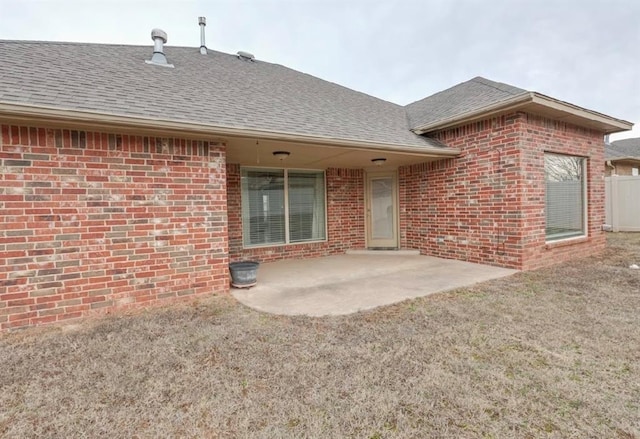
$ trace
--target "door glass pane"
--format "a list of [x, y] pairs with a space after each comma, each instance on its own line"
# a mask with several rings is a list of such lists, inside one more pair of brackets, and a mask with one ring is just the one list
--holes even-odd
[[393, 184], [393, 179], [390, 177], [387, 178], [371, 179], [371, 213], [372, 239], [393, 239], [393, 218], [394, 214], [393, 209], [393, 196], [392, 192]]

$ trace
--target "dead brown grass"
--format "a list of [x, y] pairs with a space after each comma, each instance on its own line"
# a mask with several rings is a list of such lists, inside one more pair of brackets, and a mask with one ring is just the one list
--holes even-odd
[[229, 298], [214, 297], [197, 303], [84, 322], [78, 327], [53, 327], [0, 335], [0, 437], [100, 437], [413, 438], [431, 437], [520, 438], [640, 438], [640, 270], [628, 270], [630, 263], [640, 263], [640, 234], [612, 234], [607, 254], [482, 284], [474, 287], [341, 318], [294, 318], [266, 315], [244, 308]]

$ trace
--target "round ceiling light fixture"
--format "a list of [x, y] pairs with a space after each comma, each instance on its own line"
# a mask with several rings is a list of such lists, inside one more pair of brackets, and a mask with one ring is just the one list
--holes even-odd
[[286, 151], [275, 151], [272, 153], [274, 157], [275, 157], [281, 161], [286, 159], [290, 154], [290, 152]]

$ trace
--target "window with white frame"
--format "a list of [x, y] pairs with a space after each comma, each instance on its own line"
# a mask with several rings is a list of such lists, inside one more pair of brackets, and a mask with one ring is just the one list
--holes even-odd
[[586, 235], [586, 158], [557, 154], [545, 153], [546, 207], [546, 237], [547, 241], [557, 240]]
[[323, 171], [290, 170], [282, 169], [242, 169], [241, 174], [243, 237], [244, 246], [260, 246], [326, 240], [325, 176]]

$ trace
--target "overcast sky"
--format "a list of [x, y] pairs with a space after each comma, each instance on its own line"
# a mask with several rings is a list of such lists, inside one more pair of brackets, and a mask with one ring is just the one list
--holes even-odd
[[148, 0], [0, 0], [0, 39], [46, 40], [151, 45], [151, 28], [158, 27], [168, 32], [168, 45], [199, 47], [198, 15], [207, 17], [207, 47], [232, 54], [241, 50], [253, 53], [258, 59], [283, 65], [403, 105], [478, 76], [538, 92], [635, 123], [634, 130], [612, 138], [640, 137], [640, 0], [628, 0], [273, 0], [230, 1]]

